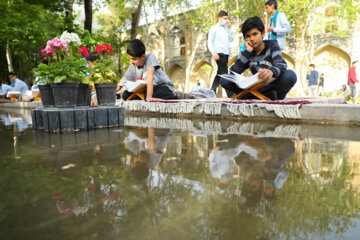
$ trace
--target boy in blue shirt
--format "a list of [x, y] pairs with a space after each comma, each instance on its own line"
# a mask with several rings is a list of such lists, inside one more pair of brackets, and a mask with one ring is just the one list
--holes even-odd
[[[280, 100], [285, 99], [286, 95], [295, 84], [297, 80], [296, 74], [292, 70], [288, 70], [286, 61], [282, 57], [280, 49], [277, 40], [263, 40], [265, 33], [265, 28], [262, 20], [258, 17], [250, 17], [243, 23], [242, 30], [245, 40], [245, 46], [246, 50], [241, 52], [240, 56], [231, 68], [232, 71], [240, 74], [250, 67], [252, 74], [259, 73], [258, 78], [265, 83], [272, 78], [275, 78], [275, 80], [259, 89], [258, 91], [272, 100]], [[236, 84], [221, 77], [221, 83], [222, 87], [236, 94], [240, 93], [243, 89], [239, 88]], [[247, 94], [244, 99], [251, 99], [256, 98], [251, 94]]]
[[268, 27], [266, 28], [267, 34], [267, 39], [270, 40], [277, 40], [279, 45], [280, 49], [283, 50], [285, 46], [286, 34], [291, 32], [292, 31], [289, 23], [287, 19], [286, 14], [277, 10], [277, 1], [275, 0], [268, 0], [265, 4], [265, 10], [268, 16], [271, 16]]
[[309, 66], [309, 70], [306, 77], [308, 84], [308, 92], [310, 97], [316, 97], [317, 93], [318, 79], [319, 75], [318, 71], [315, 70], [315, 66], [314, 64], [310, 64]]

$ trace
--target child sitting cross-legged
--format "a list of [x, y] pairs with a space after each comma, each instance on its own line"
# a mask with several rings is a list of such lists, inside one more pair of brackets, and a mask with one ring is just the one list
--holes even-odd
[[[235, 63], [230, 69], [230, 70], [240, 74], [250, 67], [252, 74], [259, 73], [258, 78], [267, 85], [265, 85], [257, 91], [261, 93], [272, 100], [280, 100], [284, 99], [290, 90], [295, 84], [297, 80], [296, 74], [292, 70], [288, 70], [286, 61], [283, 58], [277, 40], [262, 40], [265, 36], [265, 28], [262, 20], [258, 17], [250, 17], [243, 24], [241, 30], [245, 39], [245, 45], [246, 50], [242, 51]], [[228, 80], [221, 78], [220, 82], [222, 87], [236, 94], [240, 93], [243, 89], [239, 88], [236, 84]], [[250, 94], [245, 95], [244, 99], [253, 99], [257, 97]], [[275, 80], [267, 84], [266, 83], [272, 78], [275, 78]]]
[[[174, 84], [165, 73], [162, 69], [155, 55], [151, 53], [149, 54], [145, 54], [146, 49], [144, 44], [140, 40], [136, 39], [129, 42], [127, 49], [127, 53], [130, 59], [130, 65], [124, 75], [118, 86], [117, 91], [124, 85], [126, 86], [125, 81], [129, 81], [144, 80], [147, 82], [145, 94], [145, 100], [160, 99], [180, 99], [185, 98], [187, 94], [182, 93], [174, 91]], [[125, 90], [122, 94], [122, 98], [125, 100], [129, 98], [132, 94], [132, 93]]]

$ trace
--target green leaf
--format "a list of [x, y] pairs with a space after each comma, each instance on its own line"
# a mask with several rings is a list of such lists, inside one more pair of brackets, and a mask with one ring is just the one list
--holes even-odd
[[55, 76], [54, 82], [57, 83], [64, 82], [62, 81], [66, 80], [66, 76], [57, 76], [56, 78]]

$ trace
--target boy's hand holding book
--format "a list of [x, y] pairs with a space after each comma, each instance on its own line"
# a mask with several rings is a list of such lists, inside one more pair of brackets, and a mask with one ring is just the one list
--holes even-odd
[[270, 79], [273, 77], [273, 72], [271, 70], [267, 69], [260, 69], [258, 73], [259, 73], [258, 75], [258, 79], [264, 82], [265, 83]]

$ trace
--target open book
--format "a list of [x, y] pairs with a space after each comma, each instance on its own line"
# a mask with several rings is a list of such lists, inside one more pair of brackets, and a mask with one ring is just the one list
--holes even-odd
[[[261, 82], [262, 81], [258, 79], [258, 73], [255, 74], [248, 78], [245, 77], [233, 71], [229, 71], [233, 74], [223, 74], [217, 75], [225, 79], [235, 83], [239, 88], [243, 89], [247, 89], [255, 85], [256, 84]], [[276, 79], [275, 78], [271, 78], [267, 83], [269, 83]]]
[[37, 88], [36, 90], [31, 90], [33, 91], [29, 90], [24, 93], [24, 95], [26, 95], [31, 99], [35, 98], [36, 97], [40, 94], [40, 92]]
[[20, 91], [8, 91], [7, 94], [7, 98], [13, 97], [17, 97], [16, 98], [20, 96]]
[[126, 87], [128, 92], [135, 92], [140, 89], [144, 87], [146, 87], [147, 83], [147, 81], [143, 80], [139, 80], [135, 81], [125, 81], [119, 84], [122, 86], [125, 86]]

